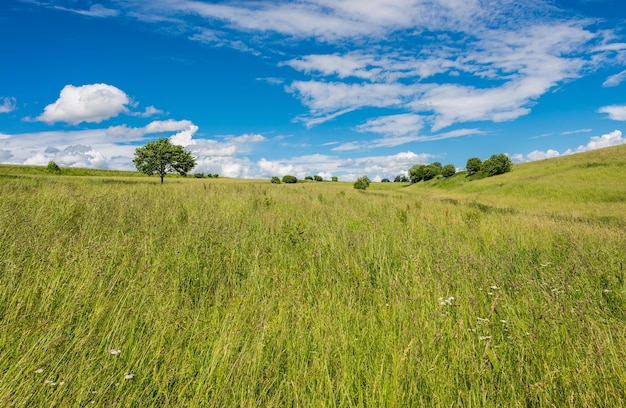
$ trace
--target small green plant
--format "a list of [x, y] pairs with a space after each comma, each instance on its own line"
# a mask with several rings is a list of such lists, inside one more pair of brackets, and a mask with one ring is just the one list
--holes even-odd
[[47, 166], [47, 171], [53, 173], [61, 173], [61, 170], [59, 166], [53, 161], [49, 161], [49, 162]]
[[365, 175], [360, 177], [359, 177], [355, 183], [354, 182], [354, 187], [355, 189], [364, 190], [368, 188], [370, 184], [370, 179]]

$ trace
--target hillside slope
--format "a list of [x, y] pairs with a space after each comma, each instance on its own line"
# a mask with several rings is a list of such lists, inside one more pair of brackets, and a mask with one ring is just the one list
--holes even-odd
[[621, 225], [626, 224], [626, 145], [622, 145], [593, 151], [528, 163], [514, 165], [512, 172], [502, 175], [468, 182], [464, 173], [459, 174], [448, 180], [440, 179], [411, 186], [411, 190], [435, 198], [459, 200], [515, 211], [549, 214], [567, 218], [597, 220], [604, 222], [615, 222]]

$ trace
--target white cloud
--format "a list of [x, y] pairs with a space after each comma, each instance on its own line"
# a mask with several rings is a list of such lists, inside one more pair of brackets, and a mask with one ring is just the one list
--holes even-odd
[[384, 116], [369, 120], [363, 124], [358, 126], [356, 130], [360, 132], [372, 132], [386, 135], [403, 136], [413, 134], [417, 134], [423, 126], [424, 120], [423, 116], [412, 114], [399, 114], [395, 115]]
[[370, 175], [372, 179], [390, 177], [400, 174], [406, 174], [406, 170], [416, 163], [426, 163], [435, 156], [427, 154], [417, 154], [409, 151], [387, 156], [375, 156], [356, 158], [343, 158], [318, 154], [306, 156], [293, 157], [288, 159], [270, 161], [264, 158], [258, 161], [256, 165], [261, 177], [282, 176], [288, 174], [293, 175], [301, 179], [308, 175], [314, 175], [319, 174], [328, 179], [333, 175], [341, 175], [340, 178], [344, 180], [354, 180], [359, 176], [365, 174]]
[[52, 124], [56, 122], [65, 122], [77, 125], [82, 122], [99, 123], [105, 120], [116, 116], [123, 112], [127, 111], [127, 106], [130, 102], [129, 97], [122, 91], [114, 86], [100, 83], [76, 87], [72, 85], [67, 85], [63, 88], [57, 101], [47, 106], [42, 114], [35, 119]]
[[608, 106], [601, 107], [598, 111], [600, 113], [604, 113], [608, 114], [609, 118], [613, 120], [620, 121], [626, 121], [626, 105], [612, 105]]
[[82, 15], [93, 17], [114, 17], [119, 15], [119, 11], [112, 9], [107, 8], [100, 4], [92, 4], [88, 10], [79, 9], [75, 9], [58, 6], [53, 6], [53, 8], [60, 10], [67, 11], [75, 13]]
[[589, 141], [586, 145], [582, 145], [575, 149], [569, 149], [563, 154], [570, 154], [577, 153], [609, 147], [619, 145], [626, 144], [626, 138], [622, 136], [622, 132], [619, 130], [615, 130], [609, 133], [599, 136], [595, 136], [591, 137]]
[[11, 112], [15, 109], [16, 105], [16, 99], [13, 97], [0, 97], [0, 113], [7, 113]]
[[621, 130], [616, 130], [600, 136], [592, 136], [589, 140], [587, 144], [578, 146], [576, 149], [568, 149], [562, 153], [552, 149], [545, 151], [536, 150], [528, 154], [515, 154], [511, 156], [512, 161], [518, 163], [540, 160], [557, 157], [562, 155], [566, 155], [594, 150], [619, 145], [626, 144], [626, 137], [623, 137]]
[[617, 74], [608, 77], [602, 85], [604, 87], [614, 87], [619, 85], [623, 82], [626, 81], [626, 70], [624, 70]]
[[265, 137], [259, 134], [243, 134], [245, 135], [237, 136], [230, 136], [226, 138], [226, 140], [235, 143], [259, 143], [265, 141], [266, 139]]

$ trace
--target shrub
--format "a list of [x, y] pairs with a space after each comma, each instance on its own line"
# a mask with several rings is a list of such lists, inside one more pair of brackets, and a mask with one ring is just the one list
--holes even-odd
[[354, 187], [355, 189], [364, 190], [369, 187], [370, 183], [370, 180], [366, 175], [359, 177], [355, 183], [354, 182]]
[[282, 182], [285, 183], [297, 183], [297, 177], [292, 175], [285, 175], [284, 177], [283, 175]]
[[204, 173], [200, 172], [201, 173], [195, 173], [194, 176], [196, 178], [204, 178]]
[[315, 181], [323, 181], [323, 177], [319, 175], [315, 175], [314, 178]]
[[331, 180], [334, 182], [337, 182], [338, 181], [338, 177], [336, 176], [332, 176]]
[[271, 183], [276, 184], [281, 184], [281, 181], [279, 177], [277, 176], [273, 176], [271, 179]]
[[505, 173], [510, 172], [512, 167], [512, 163], [509, 157], [505, 154], [494, 154], [488, 159], [483, 162], [482, 170], [488, 177]]
[[466, 164], [467, 176], [471, 176], [481, 171], [483, 165], [481, 159], [477, 158], [478, 157], [469, 158]]
[[387, 178], [384, 178], [380, 181], [384, 183], [388, 183], [391, 181]]
[[445, 178], [452, 177], [455, 173], [456, 175], [456, 169], [454, 165], [452, 164], [446, 164], [442, 169], [442, 173], [441, 173]]
[[60, 173], [61, 171], [60, 167], [53, 161], [49, 161], [47, 168], [48, 171], [54, 173]]

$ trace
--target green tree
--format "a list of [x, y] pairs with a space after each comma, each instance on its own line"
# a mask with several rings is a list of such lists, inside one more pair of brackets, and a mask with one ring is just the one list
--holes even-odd
[[380, 181], [383, 183], [388, 183], [391, 181], [387, 178], [384, 178]]
[[402, 178], [402, 176], [401, 175], [397, 175], [394, 179], [394, 182], [401, 182]]
[[505, 154], [494, 154], [488, 159], [483, 162], [482, 170], [488, 177], [505, 173], [510, 172], [512, 167], [512, 163], [509, 157]]
[[452, 164], [448, 164], [444, 166], [443, 166], [441, 174], [446, 178], [451, 177], [456, 173], [456, 169], [454, 165]]
[[320, 182], [318, 181], [323, 181], [323, 177], [319, 175], [315, 175], [314, 178], [314, 180]]
[[159, 175], [162, 183], [166, 174], [171, 173], [177, 173], [184, 176], [196, 166], [196, 162], [193, 156], [181, 146], [172, 144], [168, 138], [162, 138], [148, 143], [144, 146], [135, 150], [135, 158], [133, 162], [139, 172], [146, 174], [150, 176], [155, 173]]
[[469, 159], [468, 160], [466, 164], [467, 176], [471, 176], [481, 171], [483, 163], [482, 162], [480, 158], [474, 157]]
[[314, 180], [313, 176], [305, 176], [304, 180], [307, 181], [312, 181]]
[[423, 171], [423, 180], [426, 181], [430, 180], [441, 174], [441, 164], [437, 162], [436, 163], [430, 164], [426, 166], [424, 166]]
[[281, 184], [281, 181], [279, 177], [277, 176], [273, 176], [271, 179], [271, 183], [276, 184]]
[[297, 177], [292, 175], [285, 175], [284, 177], [283, 175], [282, 182], [285, 183], [297, 183]]
[[359, 177], [355, 183], [354, 184], [354, 188], [357, 189], [364, 190], [369, 187], [370, 183], [370, 179], [365, 175], [360, 177]]
[[334, 182], [338, 182], [338, 177], [336, 176], [332, 176], [331, 180]]
[[410, 168], [408, 172], [411, 183], [416, 183], [423, 180], [424, 178], [424, 173], [426, 166], [422, 164], [416, 164]]

